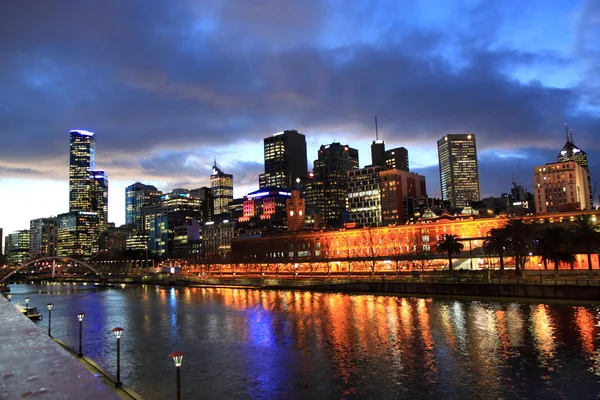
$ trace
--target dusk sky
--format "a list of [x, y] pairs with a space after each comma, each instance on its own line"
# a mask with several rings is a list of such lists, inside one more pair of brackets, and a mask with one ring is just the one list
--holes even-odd
[[403, 146], [409, 150], [411, 171], [426, 175], [428, 195], [440, 197], [436, 141], [448, 133], [476, 133], [482, 197], [496, 196], [509, 191], [520, 161], [518, 183], [532, 190], [533, 166], [553, 162], [565, 142], [564, 123], [573, 129], [574, 142], [589, 155], [592, 186], [600, 174], [600, 0], [429, 0], [351, 1], [335, 0], [226, 0], [120, 1], [6, 1], [0, 8], [0, 225], [6, 233], [29, 228], [29, 220], [68, 212], [69, 130], [84, 129], [96, 132], [97, 168], [106, 170], [109, 177], [109, 221], [124, 224], [124, 187], [139, 180], [162, 189], [208, 187], [213, 157], [224, 172], [234, 174], [235, 198], [258, 188], [258, 174], [263, 171], [262, 138], [280, 130], [295, 129], [306, 135], [309, 169], [320, 145], [337, 141], [359, 149], [360, 166], [371, 164], [369, 146], [375, 135], [374, 116], [379, 119], [379, 133], [388, 148]]

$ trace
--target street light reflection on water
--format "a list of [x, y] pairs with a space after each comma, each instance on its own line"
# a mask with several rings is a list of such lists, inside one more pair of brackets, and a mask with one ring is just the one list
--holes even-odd
[[[182, 393], [184, 398], [317, 399], [342, 398], [578, 398], [594, 398], [599, 391], [599, 334], [600, 306], [594, 305], [542, 304], [537, 302], [481, 301], [289, 291], [213, 288], [177, 288], [127, 285], [125, 289], [100, 290], [84, 285], [11, 285], [15, 300], [30, 296], [32, 305], [52, 303], [52, 334], [76, 348], [78, 328], [72, 320], [73, 312], [85, 312], [83, 352], [110, 372], [115, 370], [113, 326], [124, 327], [128, 339], [121, 344], [121, 382], [136, 389], [147, 400], [172, 397], [172, 362], [165, 357], [175, 350], [186, 352], [186, 366], [182, 370]], [[47, 329], [46, 321], [40, 321], [40, 329]]]

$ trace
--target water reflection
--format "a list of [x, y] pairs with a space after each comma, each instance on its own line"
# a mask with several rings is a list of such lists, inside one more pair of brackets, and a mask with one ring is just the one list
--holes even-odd
[[[594, 398], [599, 391], [600, 357], [598, 350], [599, 310], [594, 306], [572, 306], [529, 303], [468, 301], [365, 295], [353, 295], [212, 288], [166, 288], [128, 286], [124, 289], [91, 290], [75, 285], [17, 285], [13, 288], [14, 300], [26, 292], [36, 307], [53, 301], [53, 334], [75, 347], [77, 341], [77, 322], [73, 315], [80, 311], [87, 313], [84, 325], [84, 351], [110, 372], [115, 370], [114, 339], [109, 331], [117, 325], [126, 328], [122, 343], [122, 379], [149, 400], [169, 398], [173, 376], [172, 363], [167, 356], [173, 349], [187, 352], [183, 370], [184, 394], [185, 398], [265, 398], [312, 399], [357, 398], [455, 399], [470, 398]], [[46, 321], [41, 321], [41, 328], [46, 329]]]

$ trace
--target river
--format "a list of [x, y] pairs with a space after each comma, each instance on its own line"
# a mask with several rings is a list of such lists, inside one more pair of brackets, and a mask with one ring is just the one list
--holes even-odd
[[368, 295], [354, 295], [292, 291], [142, 286], [122, 286], [98, 290], [92, 285], [54, 284], [11, 285], [13, 304], [29, 296], [31, 305], [43, 310], [44, 319], [37, 323], [41, 330], [48, 330], [46, 303], [52, 303], [52, 334], [77, 350], [79, 326], [76, 314], [83, 311], [83, 352], [112, 374], [116, 375], [116, 340], [111, 332], [114, 327], [125, 328], [121, 343], [121, 380], [148, 400], [175, 398], [175, 367], [168, 355], [173, 351], [185, 351], [181, 373], [183, 399], [563, 399], [596, 399], [600, 391], [600, 305], [547, 303], [507, 300], [489, 301]]

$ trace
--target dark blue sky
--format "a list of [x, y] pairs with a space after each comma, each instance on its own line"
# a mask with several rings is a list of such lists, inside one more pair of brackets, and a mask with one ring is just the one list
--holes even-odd
[[110, 182], [109, 219], [119, 224], [124, 221], [124, 186], [139, 180], [162, 188], [207, 186], [214, 156], [223, 171], [234, 174], [236, 197], [257, 188], [257, 176], [262, 170], [262, 138], [283, 129], [297, 129], [307, 136], [310, 165], [319, 146], [335, 140], [359, 148], [361, 165], [370, 164], [369, 143], [374, 137], [374, 116], [378, 115], [380, 135], [389, 147], [404, 146], [409, 150], [411, 170], [426, 175], [429, 195], [440, 196], [436, 141], [447, 133], [476, 133], [484, 198], [508, 191], [520, 160], [519, 183], [531, 189], [533, 166], [554, 161], [564, 142], [564, 122], [570, 123], [576, 144], [589, 153], [593, 183], [600, 175], [598, 135], [600, 128], [600, 1], [584, 0], [345, 1], [341, 0], [173, 1], [169, 2], [121, 1], [84, 2], [63, 0], [3, 3], [0, 12], [0, 225], [8, 231], [29, 227], [29, 219], [68, 211], [68, 131], [75, 128], [89, 129], [97, 134], [97, 167], [108, 171]]

